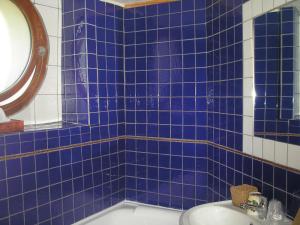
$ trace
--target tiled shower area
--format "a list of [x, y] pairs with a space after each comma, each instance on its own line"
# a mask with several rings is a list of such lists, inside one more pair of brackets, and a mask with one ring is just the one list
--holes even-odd
[[[0, 225], [71, 224], [125, 200], [185, 210], [200, 204], [230, 199], [230, 186], [246, 183], [255, 185], [268, 198], [277, 198], [283, 202], [288, 215], [294, 216], [300, 206], [300, 170], [286, 166], [282, 166], [271, 160], [262, 159], [245, 152], [245, 128], [250, 125], [243, 120], [248, 102], [244, 95], [243, 56], [243, 0], [183, 0], [170, 3], [127, 9], [97, 0], [62, 0], [61, 86], [62, 94], [62, 122], [48, 125], [47, 129], [32, 128], [24, 132], [0, 135]], [[260, 147], [254, 144], [252, 149]]]

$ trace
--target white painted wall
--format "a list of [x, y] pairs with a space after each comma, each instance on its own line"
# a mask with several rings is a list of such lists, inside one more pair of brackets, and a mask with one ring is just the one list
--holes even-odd
[[37, 94], [29, 105], [14, 115], [9, 118], [25, 120], [25, 124], [38, 124], [61, 121], [62, 119], [62, 105], [61, 101], [62, 97], [61, 88], [61, 47], [62, 13], [61, 0], [31, 0], [41, 15], [43, 19], [49, 37], [50, 51], [48, 69], [45, 80]]

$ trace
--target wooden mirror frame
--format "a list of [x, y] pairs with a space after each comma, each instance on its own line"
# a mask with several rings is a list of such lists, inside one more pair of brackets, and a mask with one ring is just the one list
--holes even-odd
[[22, 94], [14, 100], [0, 107], [5, 111], [6, 115], [10, 115], [15, 113], [20, 110], [29, 103], [39, 89], [45, 77], [49, 56], [49, 47], [48, 36], [42, 19], [36, 8], [30, 0], [9, 0], [13, 3], [20, 9], [27, 21], [29, 28], [31, 36], [31, 47], [30, 58], [23, 73], [18, 81], [9, 88], [0, 94], [0, 102], [7, 100], [12, 97], [20, 91], [30, 80], [30, 83]]

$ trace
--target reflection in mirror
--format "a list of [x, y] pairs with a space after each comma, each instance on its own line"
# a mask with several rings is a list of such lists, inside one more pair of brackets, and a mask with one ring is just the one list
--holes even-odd
[[1, 31], [0, 40], [0, 98], [0, 106], [8, 116], [14, 114], [22, 109], [30, 102], [37, 92], [41, 85], [45, 77], [49, 56], [49, 51], [48, 36], [41, 17], [31, 1], [32, 0], [0, 0], [0, 27]]
[[254, 25], [255, 38], [254, 42], [255, 62], [255, 93], [256, 91], [254, 118], [254, 124], [255, 136], [257, 136], [278, 141], [300, 145], [300, 99], [299, 48], [299, 24], [300, 0], [298, 0], [290, 4], [270, 12], [264, 14], [254, 19]]
[[1, 32], [0, 39], [0, 68], [1, 73], [0, 80], [0, 93], [4, 92], [19, 80], [27, 66], [31, 51], [31, 36], [29, 27], [26, 18], [16, 5], [10, 1], [0, 1], [0, 28]]

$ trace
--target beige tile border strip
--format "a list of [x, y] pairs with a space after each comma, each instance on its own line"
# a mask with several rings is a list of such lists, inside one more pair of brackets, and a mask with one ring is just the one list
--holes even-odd
[[300, 134], [294, 133], [284, 133], [268, 132], [255, 132], [254, 135], [257, 136], [257, 135], [262, 136], [280, 136], [295, 137], [300, 137]]
[[108, 142], [121, 140], [125, 139], [124, 136], [120, 136], [122, 137], [118, 137], [103, 139], [95, 141], [90, 141], [82, 143], [77, 144], [73, 144], [65, 146], [61, 146], [56, 148], [46, 149], [34, 151], [26, 153], [21, 153], [12, 155], [8, 155], [0, 157], [0, 161], [9, 160], [27, 157], [44, 154], [60, 151], [69, 150], [73, 148], [76, 148], [91, 145], [103, 143]]
[[292, 172], [299, 173], [300, 173], [300, 170], [295, 169], [290, 167], [279, 164], [276, 163], [259, 157], [254, 156], [232, 148], [209, 141], [203, 140], [182, 139], [164, 138], [149, 137], [137, 136], [126, 136], [126, 139], [145, 140], [161, 141], [172, 142], [190, 143], [199, 144], [205, 144], [209, 145], [213, 147], [219, 148], [242, 156], [250, 157], [262, 162], [272, 165], [272, 166], [281, 168]]
[[59, 147], [50, 149], [46, 149], [27, 153], [22, 153], [13, 155], [9, 155], [0, 157], [0, 161], [9, 160], [28, 157], [37, 155], [46, 154], [59, 151], [69, 150], [73, 148], [83, 147], [85, 146], [104, 143], [114, 141], [133, 139], [134, 140], [152, 141], [171, 142], [184, 143], [201, 144], [205, 144], [231, 152], [242, 156], [251, 157], [257, 160], [271, 165], [277, 167], [296, 173], [300, 173], [300, 170], [278, 164], [268, 160], [257, 157], [229, 147], [214, 143], [214, 142], [203, 140], [184, 139], [168, 138], [151, 137], [139, 136], [118, 136], [120, 137], [109, 138], [95, 141], [91, 141], [82, 143]]

